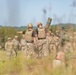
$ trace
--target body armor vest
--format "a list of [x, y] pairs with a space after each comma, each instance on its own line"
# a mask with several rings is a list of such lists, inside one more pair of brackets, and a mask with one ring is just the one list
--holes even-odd
[[27, 30], [25, 34], [25, 37], [26, 41], [31, 42], [33, 41], [33, 37], [32, 36], [33, 31], [34, 30], [30, 31]]
[[45, 28], [40, 29], [39, 27], [38, 30], [38, 38], [42, 38], [41, 39], [46, 37], [45, 30]]

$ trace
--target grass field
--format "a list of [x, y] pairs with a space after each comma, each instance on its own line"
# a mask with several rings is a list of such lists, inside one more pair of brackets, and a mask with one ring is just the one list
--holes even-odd
[[18, 54], [17, 58], [15, 58], [11, 57], [10, 61], [8, 58], [7, 60], [6, 51], [4, 51], [0, 50], [0, 75], [76, 75], [76, 64], [75, 66], [76, 62], [75, 64], [76, 60], [73, 62], [73, 67], [74, 65], [73, 69], [69, 68], [69, 67], [63, 71], [62, 69], [57, 69], [53, 70], [52, 65], [52, 55], [49, 56], [41, 59], [32, 58], [34, 59], [28, 59], [27, 61], [26, 57], [25, 59], [21, 51], [18, 52]]

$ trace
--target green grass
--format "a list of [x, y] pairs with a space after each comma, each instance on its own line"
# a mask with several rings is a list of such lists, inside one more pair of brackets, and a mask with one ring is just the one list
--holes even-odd
[[[35, 59], [37, 58], [29, 59], [27, 60], [23, 55], [21, 51], [18, 52], [18, 57], [16, 58], [12, 57], [10, 58], [12, 59], [8, 60], [6, 55], [6, 51], [1, 51], [0, 49], [0, 75], [76, 75], [75, 72], [76, 74], [76, 61], [74, 58], [73, 62], [71, 62], [73, 64], [73, 68], [72, 70], [70, 65], [67, 69], [58, 68], [54, 70], [53, 71], [52, 64], [52, 55], [49, 56], [41, 59]], [[67, 61], [69, 62], [71, 61]]]

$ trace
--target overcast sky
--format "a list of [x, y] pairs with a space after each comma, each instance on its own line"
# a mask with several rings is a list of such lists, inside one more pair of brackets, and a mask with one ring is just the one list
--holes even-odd
[[[74, 0], [0, 0], [0, 25], [4, 25], [19, 26], [23, 26], [28, 24], [29, 23], [33, 23], [33, 24], [35, 27], [37, 22], [43, 22], [41, 23], [45, 24], [48, 17], [51, 17], [53, 19], [52, 24], [59, 23], [59, 22], [66, 23], [70, 22], [72, 23], [76, 23], [75, 19], [76, 16], [75, 11], [76, 13], [76, 8], [73, 8], [72, 5], [72, 1]], [[46, 13], [45, 11], [45, 16], [43, 10], [45, 9]]]

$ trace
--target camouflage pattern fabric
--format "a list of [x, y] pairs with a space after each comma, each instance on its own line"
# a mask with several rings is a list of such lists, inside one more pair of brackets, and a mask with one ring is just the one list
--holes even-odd
[[26, 40], [25, 39], [21, 39], [20, 45], [21, 43], [21, 49], [22, 51], [26, 49]]
[[42, 39], [38, 40], [38, 45], [39, 57], [48, 56], [49, 54], [48, 43], [46, 39]]
[[24, 51], [25, 56], [27, 59], [33, 57], [34, 55], [34, 44], [32, 43], [28, 43], [27, 42], [26, 47]]
[[7, 52], [7, 57], [10, 58], [12, 56], [16, 57], [15, 56], [15, 52], [13, 47], [13, 43], [11, 42], [6, 42], [5, 45], [5, 49]]
[[13, 39], [12, 42], [14, 47], [15, 55], [17, 56], [19, 48], [19, 41], [15, 39]]

